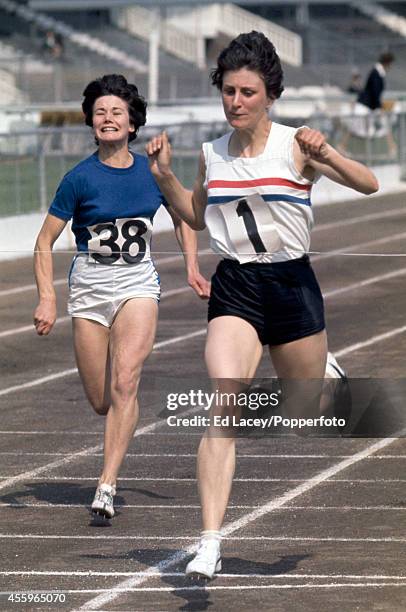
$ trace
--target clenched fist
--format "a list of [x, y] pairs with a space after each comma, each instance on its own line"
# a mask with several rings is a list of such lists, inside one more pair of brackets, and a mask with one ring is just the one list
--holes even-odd
[[168, 139], [167, 133], [164, 130], [163, 132], [149, 141], [146, 146], [145, 149], [148, 156], [150, 168], [152, 173], [156, 178], [160, 178], [171, 173], [171, 146]]
[[35, 311], [34, 316], [34, 325], [36, 329], [38, 335], [48, 335], [52, 329], [54, 325], [56, 318], [56, 306], [55, 301], [51, 300], [45, 300], [40, 302]]
[[317, 161], [326, 161], [328, 156], [330, 147], [326, 140], [325, 136], [318, 130], [307, 128], [301, 128], [296, 133], [295, 138], [299, 146], [302, 153], [308, 157]]

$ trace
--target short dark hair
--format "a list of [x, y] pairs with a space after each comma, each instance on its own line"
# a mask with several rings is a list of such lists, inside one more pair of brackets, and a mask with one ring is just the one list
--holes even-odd
[[109, 74], [90, 82], [86, 87], [83, 93], [84, 99], [82, 107], [85, 117], [85, 124], [91, 127], [93, 126], [93, 109], [95, 101], [100, 97], [107, 95], [113, 95], [118, 97], [127, 102], [130, 121], [134, 126], [136, 131], [129, 133], [129, 141], [135, 140], [139, 127], [145, 125], [146, 121], [146, 112], [147, 104], [143, 97], [138, 93], [138, 88], [133, 84], [128, 83], [126, 79], [123, 75], [113, 74]]
[[268, 97], [275, 99], [279, 98], [283, 91], [283, 72], [279, 57], [272, 42], [262, 33], [255, 31], [248, 33], [243, 33], [231, 41], [228, 46], [219, 55], [217, 61], [217, 67], [210, 72], [212, 84], [220, 90], [222, 89], [224, 73], [227, 71], [233, 71], [245, 68], [257, 72], [263, 80], [265, 85]]
[[393, 54], [389, 51], [386, 51], [379, 56], [379, 62], [384, 65], [388, 65], [394, 62], [395, 58]]

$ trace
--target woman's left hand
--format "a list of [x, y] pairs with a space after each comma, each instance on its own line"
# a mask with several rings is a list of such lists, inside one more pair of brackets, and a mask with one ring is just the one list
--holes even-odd
[[202, 275], [198, 272], [194, 271], [188, 271], [188, 283], [193, 289], [200, 298], [204, 300], [209, 298], [210, 296], [211, 283]]
[[150, 140], [147, 144], [145, 148], [149, 161], [150, 169], [153, 175], [157, 178], [161, 178], [166, 175], [170, 174], [171, 170], [171, 146], [168, 139], [167, 133], [164, 131]]
[[326, 137], [318, 130], [307, 128], [301, 128], [296, 133], [295, 138], [299, 146], [301, 151], [307, 158], [321, 162], [326, 162], [328, 157], [330, 147], [326, 140]]

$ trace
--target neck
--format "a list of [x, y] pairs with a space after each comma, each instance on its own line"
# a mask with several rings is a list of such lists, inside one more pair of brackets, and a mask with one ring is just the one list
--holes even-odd
[[133, 158], [128, 149], [128, 141], [124, 144], [99, 144], [98, 156], [100, 161], [112, 167], [121, 168], [126, 168], [131, 166], [133, 162]]
[[269, 136], [272, 122], [267, 117], [264, 121], [260, 121], [257, 125], [252, 128], [246, 129], [236, 129], [234, 133], [234, 139], [233, 148], [237, 149], [238, 155], [244, 157], [255, 157], [263, 153]]

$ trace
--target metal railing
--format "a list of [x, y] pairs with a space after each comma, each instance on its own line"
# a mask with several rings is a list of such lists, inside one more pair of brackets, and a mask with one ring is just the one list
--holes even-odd
[[[46, 211], [60, 181], [64, 174], [77, 163], [95, 150], [95, 143], [88, 127], [63, 127], [61, 128], [43, 128], [0, 134], [0, 217], [17, 215], [29, 212]], [[166, 127], [172, 143], [174, 160], [174, 169], [180, 180], [191, 189], [197, 171], [199, 151], [202, 142], [215, 139], [227, 130], [227, 124], [221, 121], [214, 123], [184, 123], [180, 125], [143, 127], [133, 149], [143, 154], [146, 140]], [[389, 152], [386, 138], [370, 135], [363, 138], [351, 134], [347, 144], [348, 155], [371, 166], [385, 164], [399, 164], [401, 169], [402, 178], [406, 180], [406, 111], [392, 117], [393, 121], [392, 130], [398, 149], [396, 157]], [[324, 132], [332, 145], [339, 144], [343, 136], [344, 126], [342, 117], [330, 117], [325, 114], [319, 114], [305, 120], [299, 117], [283, 118], [283, 123], [298, 126], [306, 123]], [[349, 116], [344, 118], [346, 122], [356, 118]]]

